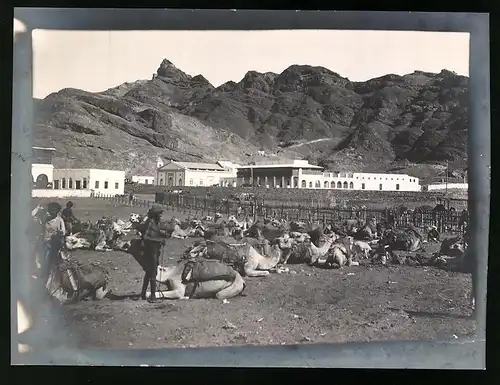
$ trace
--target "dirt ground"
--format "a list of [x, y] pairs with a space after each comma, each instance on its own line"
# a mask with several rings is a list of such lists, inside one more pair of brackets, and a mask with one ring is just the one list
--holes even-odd
[[[153, 305], [130, 297], [140, 292], [143, 274], [139, 265], [130, 255], [120, 252], [77, 251], [72, 254], [80, 260], [96, 262], [108, 269], [112, 277], [110, 286], [119, 299], [106, 299], [99, 301], [87, 301], [63, 307], [64, 320], [63, 324], [67, 334], [77, 338], [79, 347], [126, 348], [198, 347], [233, 345], [266, 345], [385, 340], [402, 340], [455, 338], [472, 333], [476, 323], [467, 316], [471, 313], [467, 300], [471, 285], [470, 275], [448, 272], [433, 268], [398, 266], [387, 267], [363, 264], [339, 270], [314, 268], [302, 265], [290, 265], [290, 273], [276, 274], [261, 278], [245, 278], [247, 286], [243, 294], [224, 303], [218, 300], [165, 300]], [[99, 200], [73, 199], [75, 215], [81, 219], [94, 221], [104, 215], [114, 215], [125, 220], [133, 212], [145, 212], [145, 208], [126, 207]], [[196, 239], [169, 240], [163, 255], [163, 265], [173, 264], [187, 246]], [[437, 250], [439, 244], [431, 246]]]

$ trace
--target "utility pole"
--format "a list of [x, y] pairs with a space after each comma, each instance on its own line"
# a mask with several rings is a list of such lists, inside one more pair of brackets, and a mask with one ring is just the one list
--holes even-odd
[[251, 185], [253, 188], [254, 184], [253, 171], [253, 167], [250, 167], [251, 175]]
[[447, 159], [446, 164], [446, 177], [445, 184], [446, 182], [445, 189], [445, 195], [447, 195], [448, 185], [449, 168], [449, 162]]

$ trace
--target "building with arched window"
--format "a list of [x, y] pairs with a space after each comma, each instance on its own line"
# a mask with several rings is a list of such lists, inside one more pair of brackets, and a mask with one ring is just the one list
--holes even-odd
[[324, 171], [322, 167], [310, 164], [305, 160], [295, 160], [291, 163], [283, 164], [272, 164], [250, 165], [242, 166], [238, 168], [238, 177], [237, 182], [239, 186], [246, 185], [252, 185], [273, 188], [300, 188], [356, 190], [385, 191], [421, 191], [421, 187], [419, 183], [419, 179], [409, 175], [401, 174], [362, 173], [344, 172], [336, 172]]
[[[291, 163], [283, 164], [264, 164], [239, 166], [237, 172], [237, 184], [240, 186], [245, 185], [266, 187], [273, 188], [299, 188], [314, 187], [321, 188], [322, 184], [321, 178], [322, 172], [322, 167], [310, 164], [305, 160], [295, 160]], [[308, 171], [313, 177], [309, 178], [304, 172]]]
[[52, 158], [56, 150], [55, 148], [36, 147], [32, 147], [32, 164], [31, 168], [32, 174], [32, 187], [35, 189], [52, 189], [53, 177], [53, 173], [54, 167], [52, 163]]
[[176, 186], [211, 186], [229, 183], [233, 184], [232, 181], [236, 179], [236, 172], [238, 165], [227, 161], [219, 161], [216, 163], [206, 163], [184, 162], [170, 160], [158, 168], [156, 174], [157, 186], [173, 187]]

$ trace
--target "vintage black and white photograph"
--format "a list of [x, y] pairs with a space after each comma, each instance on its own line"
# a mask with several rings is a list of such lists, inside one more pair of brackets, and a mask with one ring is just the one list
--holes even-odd
[[32, 280], [45, 290], [51, 304], [64, 316], [61, 328], [83, 348], [128, 349], [310, 344], [402, 340], [456, 339], [472, 335], [476, 328], [468, 242], [468, 137], [469, 33], [442, 32], [333, 30], [214, 31], [75, 31], [34, 30], [32, 34], [34, 115], [32, 172]]

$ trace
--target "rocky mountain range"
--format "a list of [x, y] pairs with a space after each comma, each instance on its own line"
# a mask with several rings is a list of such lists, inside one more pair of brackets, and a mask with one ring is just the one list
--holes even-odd
[[95, 167], [124, 169], [129, 174], [153, 174], [158, 156], [186, 161], [211, 162], [222, 158], [243, 164], [276, 162], [294, 158], [305, 158], [334, 170], [367, 171], [410, 170], [415, 175], [442, 170], [444, 161], [465, 163], [467, 158], [468, 98], [468, 78], [446, 70], [436, 74], [418, 71], [402, 76], [390, 74], [364, 82], [353, 82], [326, 68], [303, 65], [292, 65], [280, 74], [249, 71], [239, 83], [230, 81], [216, 88], [201, 75], [189, 76], [165, 58], [151, 80], [140, 80], [97, 93], [67, 88], [36, 101], [36, 119], [35, 144], [57, 148], [54, 162], [57, 167]]

